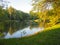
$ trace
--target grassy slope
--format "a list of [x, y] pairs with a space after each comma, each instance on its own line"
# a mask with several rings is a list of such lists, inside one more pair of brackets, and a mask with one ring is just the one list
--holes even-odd
[[0, 45], [60, 45], [60, 25], [56, 25], [58, 26], [54, 26], [51, 28], [49, 28], [42, 32], [38, 33], [38, 34], [27, 37], [25, 37], [17, 39], [6, 39], [8, 40], [4, 39], [0, 39]]

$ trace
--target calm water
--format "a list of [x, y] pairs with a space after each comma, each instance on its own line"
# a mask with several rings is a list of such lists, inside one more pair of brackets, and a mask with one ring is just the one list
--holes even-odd
[[38, 28], [40, 27], [30, 29], [30, 26], [27, 27], [21, 30], [19, 30], [13, 33], [12, 35], [8, 32], [5, 36], [4, 38], [18, 38], [31, 35], [43, 30], [43, 28]]
[[13, 38], [20, 38], [26, 36], [32, 35], [38, 32], [43, 30], [43, 28], [37, 27], [39, 26], [35, 24], [37, 23], [30, 24], [25, 22], [13, 21], [14, 22], [10, 21], [12, 22], [0, 22], [0, 38], [6, 38], [4, 39]]

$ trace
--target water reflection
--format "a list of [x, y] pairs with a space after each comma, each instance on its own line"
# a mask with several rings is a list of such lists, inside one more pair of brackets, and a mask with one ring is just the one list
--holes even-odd
[[31, 35], [35, 33], [43, 30], [43, 28], [37, 27], [39, 26], [35, 23], [34, 25], [29, 23], [29, 22], [22, 21], [20, 22], [21, 21], [12, 20], [10, 21], [8, 21], [0, 22], [0, 38], [18, 38]]
[[6, 38], [18, 38], [31, 35], [38, 32], [43, 30], [43, 28], [39, 28], [38, 26], [38, 28], [34, 28], [30, 29], [30, 25], [29, 27], [27, 27], [21, 30], [19, 30], [15, 32], [11, 35], [10, 35], [9, 31], [5, 37]]
[[0, 22], [0, 38], [4, 37], [9, 31], [10, 36], [11, 35], [18, 30], [22, 29], [29, 26], [29, 24], [27, 24], [27, 23], [23, 21], [24, 22], [20, 21], [22, 22], [14, 20], [13, 20], [9, 21], [6, 21]]

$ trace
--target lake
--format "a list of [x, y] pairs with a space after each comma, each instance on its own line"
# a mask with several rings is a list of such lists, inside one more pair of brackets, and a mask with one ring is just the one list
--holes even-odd
[[8, 32], [5, 36], [4, 38], [18, 38], [31, 35], [43, 30], [43, 28], [39, 28], [38, 26], [38, 28], [34, 28], [30, 29], [30, 26], [27, 27], [21, 30], [19, 30], [13, 33], [12, 35]]
[[11, 38], [20, 38], [25, 36], [29, 36], [39, 32], [39, 31], [43, 31], [44, 28], [38, 26], [38, 24], [37, 26], [35, 22], [35, 24], [31, 24], [27, 25], [29, 24], [22, 22], [12, 22], [8, 23], [4, 22], [0, 22], [0, 38], [8, 39]]

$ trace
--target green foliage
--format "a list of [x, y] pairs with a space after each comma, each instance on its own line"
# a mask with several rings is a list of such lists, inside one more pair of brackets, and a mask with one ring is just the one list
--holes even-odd
[[5, 9], [4, 10], [1, 6], [0, 8], [0, 21], [13, 20], [21, 20], [19, 21], [29, 20], [30, 16], [30, 15], [21, 11], [17, 10], [12, 7]]
[[60, 23], [59, 21], [60, 17], [60, 5], [59, 7], [60, 3], [60, 0], [33, 0], [33, 5], [32, 3], [33, 7], [32, 12], [36, 13], [40, 20], [41, 19], [43, 20], [40, 22], [40, 26], [41, 25], [44, 27], [49, 27], [57, 24]]
[[0, 37], [3, 37], [4, 35], [4, 34], [0, 32]]
[[35, 13], [32, 11], [30, 11], [30, 20], [34, 20], [38, 19], [38, 17], [37, 13]]

